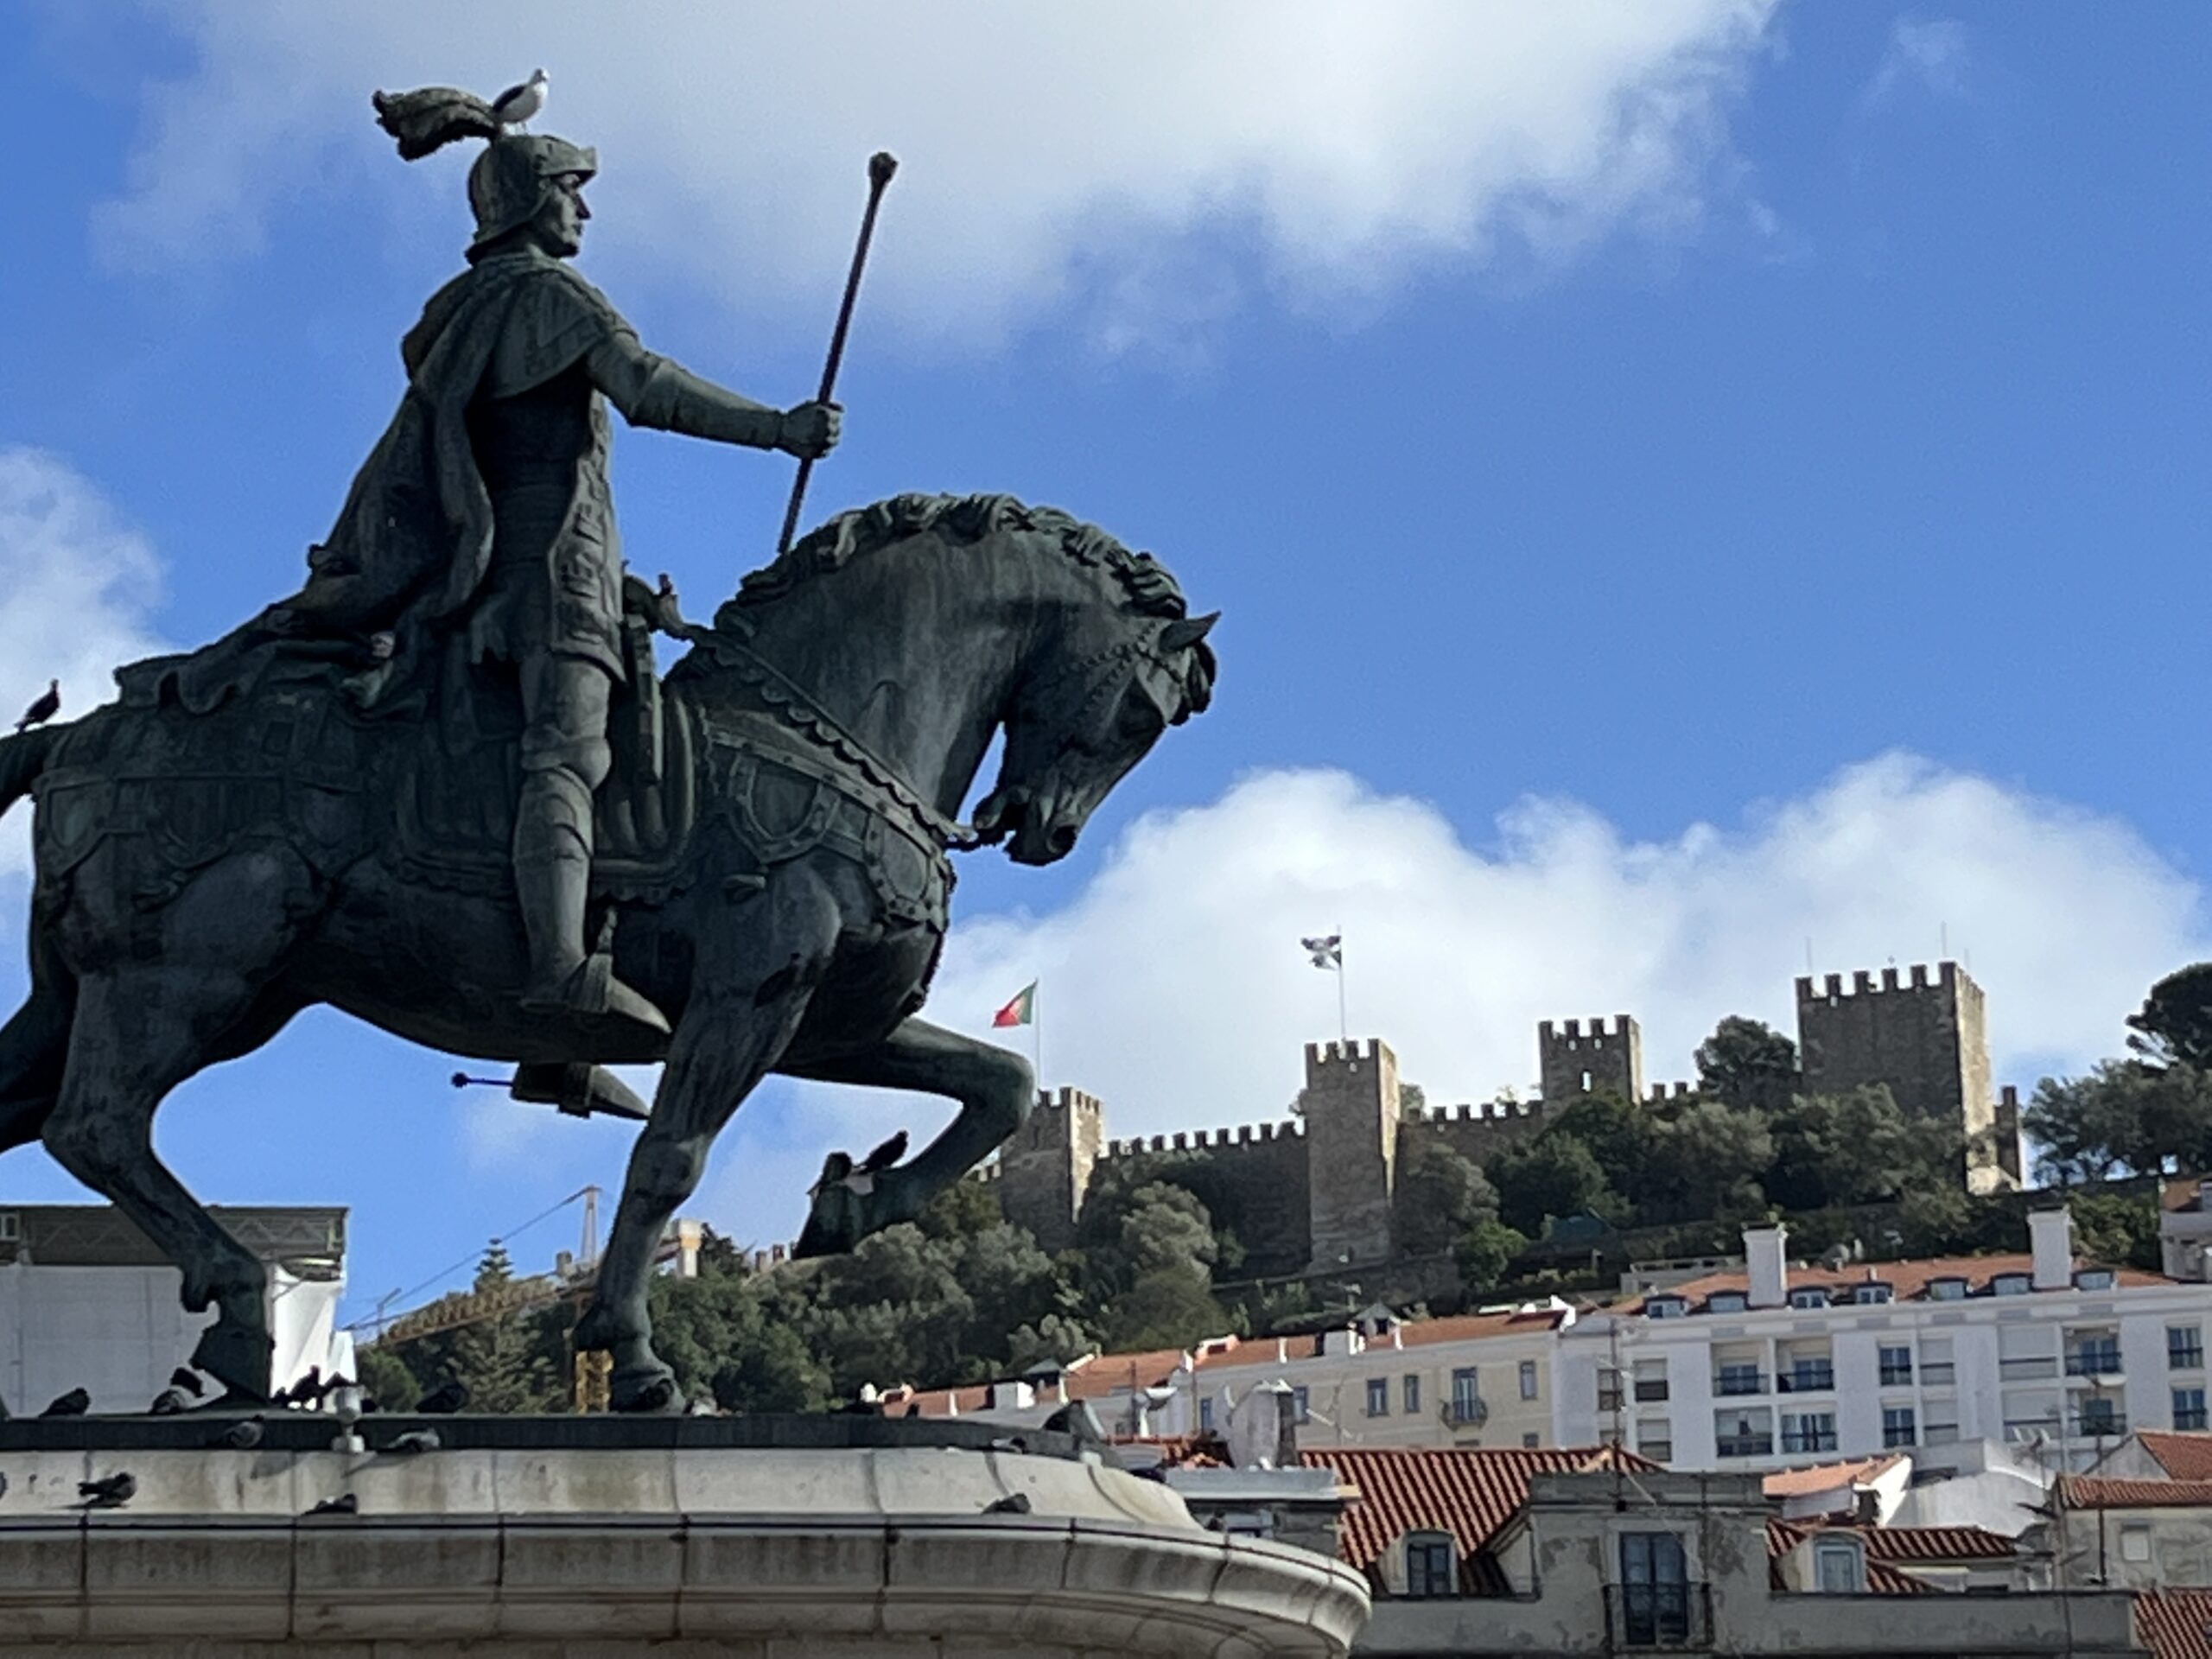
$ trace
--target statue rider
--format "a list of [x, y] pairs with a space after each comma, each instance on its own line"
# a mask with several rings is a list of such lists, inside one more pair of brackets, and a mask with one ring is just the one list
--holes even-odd
[[609, 701], [621, 678], [622, 562], [608, 494], [608, 401], [632, 423], [810, 459], [826, 454], [839, 438], [840, 410], [819, 402], [781, 410], [753, 403], [648, 351], [606, 298], [570, 268], [589, 213], [581, 191], [596, 171], [595, 152], [552, 137], [505, 132], [480, 100], [445, 88], [376, 99], [380, 119], [410, 160], [461, 136], [490, 138], [467, 179], [477, 226], [466, 270], [434, 296], [403, 346], [410, 385], [400, 412], [362, 471], [329, 541], [309, 555], [315, 574], [280, 623], [284, 628], [378, 627], [397, 677], [461, 652], [464, 685], [482, 663], [505, 663], [517, 680], [524, 720], [512, 861], [531, 963], [524, 1007], [603, 1025], [669, 1030], [661, 1010], [613, 975], [610, 959], [585, 939], [594, 791], [610, 770]]

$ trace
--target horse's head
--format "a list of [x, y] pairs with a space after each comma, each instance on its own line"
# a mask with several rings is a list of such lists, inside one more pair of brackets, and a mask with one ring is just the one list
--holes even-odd
[[1097, 804], [1170, 728], [1207, 708], [1216, 672], [1215, 655], [1205, 640], [1217, 615], [1164, 617], [1124, 607], [1100, 606], [1079, 617], [1048, 660], [1023, 677], [1007, 716], [1005, 752], [997, 783], [974, 814], [973, 828], [983, 842], [1006, 841], [1009, 856], [1018, 863], [1043, 866], [1067, 855]]

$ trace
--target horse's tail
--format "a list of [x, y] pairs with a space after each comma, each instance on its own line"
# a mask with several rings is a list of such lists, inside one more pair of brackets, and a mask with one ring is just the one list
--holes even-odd
[[56, 728], [42, 728], [0, 738], [0, 815], [22, 798], [44, 770], [51, 751], [61, 731]]

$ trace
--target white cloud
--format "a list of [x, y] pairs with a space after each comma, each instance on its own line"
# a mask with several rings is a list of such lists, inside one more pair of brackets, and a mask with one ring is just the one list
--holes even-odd
[[[113, 698], [115, 666], [162, 649], [147, 622], [159, 599], [161, 566], [143, 537], [124, 522], [95, 486], [53, 454], [22, 447], [0, 447], [0, 707], [8, 724], [55, 678], [60, 680], [64, 718]], [[28, 810], [18, 808], [0, 829], [0, 871], [17, 875], [28, 871]]]
[[197, 60], [183, 78], [150, 87], [124, 194], [99, 213], [99, 237], [126, 261], [203, 258], [258, 243], [267, 213], [293, 192], [380, 181], [416, 223], [462, 223], [458, 164], [430, 163], [408, 180], [367, 116], [370, 88], [458, 82], [488, 93], [541, 62], [552, 72], [552, 102], [538, 126], [601, 149], [598, 260], [632, 269], [671, 265], [748, 309], [764, 305], [817, 319], [836, 291], [863, 192], [862, 160], [880, 145], [901, 156], [871, 279], [870, 302], [906, 334], [988, 339], [1077, 292], [1104, 340], [1201, 326], [1222, 308], [1226, 264], [1198, 232], [1233, 221], [1256, 232], [1270, 279], [1300, 298], [1380, 295], [1421, 262], [1567, 257], [1618, 225], [1694, 223], [1712, 162], [1725, 155], [1726, 107], [1760, 45], [1775, 0], [1650, 0], [1571, 6], [1382, 0], [1355, 8], [1232, 0], [1196, 8], [1150, 0], [1089, 5], [702, 7], [674, 0], [632, 0], [617, 14], [579, 0], [502, 0], [466, 7], [346, 0], [303, 8], [267, 0], [173, 0], [156, 14], [183, 32]]
[[1080, 898], [1050, 916], [969, 919], [957, 931], [931, 1006], [938, 1018], [981, 1033], [990, 1010], [1030, 978], [1040, 978], [1050, 1080], [1078, 1083], [1106, 1098], [1116, 1133], [1152, 1133], [1276, 1116], [1299, 1087], [1300, 1044], [1336, 1034], [1335, 984], [1297, 949], [1300, 935], [1344, 926], [1353, 1033], [1385, 1036], [1433, 1102], [1488, 1097], [1502, 1084], [1529, 1088], [1539, 1019], [1631, 1012], [1643, 1025], [1647, 1073], [1655, 1082], [1691, 1074], [1691, 1050], [1723, 1015], [1742, 1012], [1794, 1030], [1793, 983], [1809, 938], [1823, 971], [1934, 959], [1944, 929], [1987, 991], [1998, 1074], [2032, 1083], [2032, 1067], [2081, 1064], [2118, 1047], [2122, 1021], [2156, 976], [2210, 950], [2199, 893], [2122, 824], [1901, 754], [1847, 768], [1808, 798], [1756, 810], [1733, 831], [1696, 823], [1666, 842], [1632, 842], [1587, 806], [1525, 799], [1500, 817], [1496, 851], [1471, 849], [1430, 804], [1376, 795], [1341, 772], [1270, 772], [1247, 779], [1211, 805], [1149, 816], [1134, 827]]
[[1971, 49], [1967, 25], [1956, 20], [1900, 17], [1894, 22], [1883, 58], [1863, 97], [1870, 105], [1885, 101], [1904, 88], [1912, 87], [1939, 99], [1962, 99], [1970, 96]]

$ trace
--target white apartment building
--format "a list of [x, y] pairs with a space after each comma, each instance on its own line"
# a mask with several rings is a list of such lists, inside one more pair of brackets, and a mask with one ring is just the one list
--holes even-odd
[[2028, 1254], [1808, 1268], [1788, 1262], [1781, 1226], [1746, 1230], [1745, 1268], [1711, 1274], [1577, 1320], [1559, 1331], [1554, 1434], [1558, 1445], [1617, 1440], [1679, 1470], [1752, 1471], [1909, 1448], [1921, 1471], [1970, 1465], [1986, 1440], [2031, 1446], [2050, 1466], [2085, 1469], [2133, 1427], [2201, 1429], [2207, 1426], [2206, 1331], [2212, 1328], [2212, 1285], [2075, 1262], [2068, 1211], [2031, 1213]]

